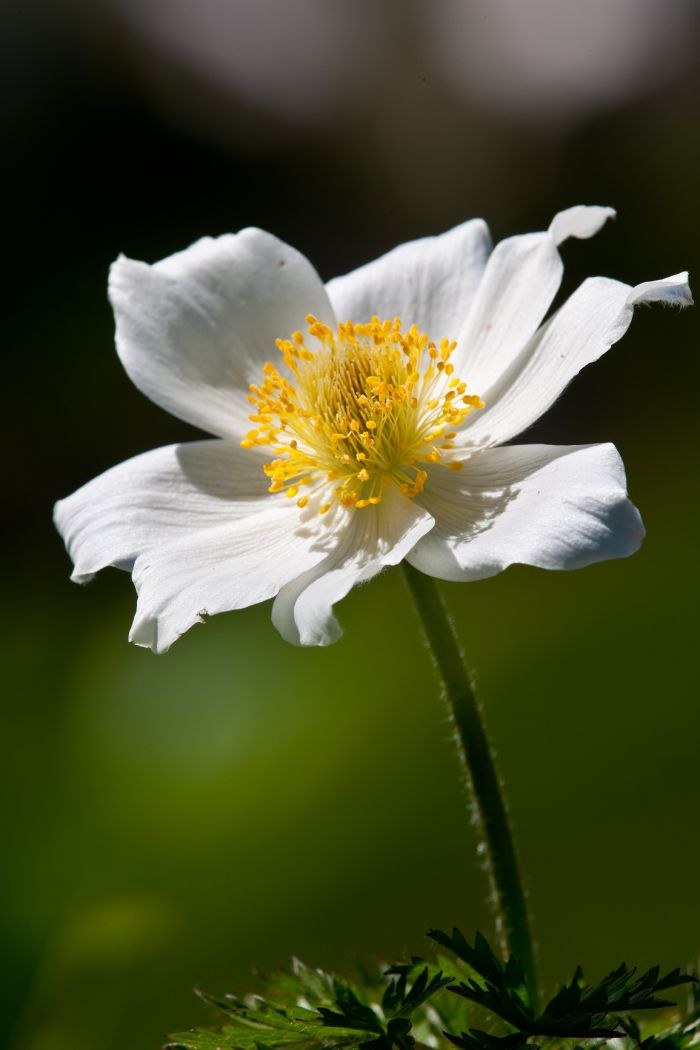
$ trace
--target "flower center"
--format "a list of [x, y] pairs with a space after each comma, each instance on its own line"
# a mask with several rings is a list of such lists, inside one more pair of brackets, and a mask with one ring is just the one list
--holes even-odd
[[323, 515], [336, 501], [346, 507], [364, 508], [380, 503], [385, 488], [393, 482], [406, 497], [413, 498], [421, 492], [428, 476], [425, 466], [435, 463], [456, 471], [464, 465], [453, 453], [455, 430], [471, 410], [485, 405], [479, 397], [466, 393], [467, 384], [455, 375], [450, 358], [457, 344], [444, 338], [438, 346], [414, 325], [404, 331], [400, 319], [338, 324], [337, 332], [309, 314], [307, 333], [313, 342], [310, 348], [302, 331], [294, 332], [290, 339], [278, 339], [276, 344], [291, 375], [291, 382], [271, 362], [264, 365], [262, 383], [250, 386], [249, 402], [257, 408], [249, 418], [256, 426], [241, 443], [242, 447], [269, 446], [278, 457], [264, 466], [272, 493], [284, 491], [303, 508], [313, 492], [325, 490], [319, 510]]

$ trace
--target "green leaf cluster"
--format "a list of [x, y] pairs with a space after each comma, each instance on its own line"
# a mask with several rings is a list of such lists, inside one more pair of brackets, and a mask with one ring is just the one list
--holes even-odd
[[[264, 993], [242, 999], [229, 994], [220, 999], [200, 992], [200, 998], [224, 1014], [225, 1023], [217, 1029], [197, 1029], [171, 1036], [165, 1050], [339, 1050], [408, 1050], [452, 1044], [463, 1050], [519, 1050], [524, 1047], [576, 1047], [579, 1042], [601, 1047], [610, 1039], [620, 1040], [628, 1050], [700, 1050], [700, 1000], [696, 979], [675, 970], [662, 977], [657, 966], [638, 976], [623, 964], [595, 984], [587, 983], [579, 967], [570, 982], [561, 987], [542, 1010], [533, 1001], [520, 962], [511, 956], [505, 963], [478, 932], [472, 946], [457, 928], [450, 935], [435, 929], [428, 935], [450, 955], [438, 954], [435, 965], [418, 958], [373, 973], [361, 972], [351, 982], [294, 960], [291, 968], [263, 979]], [[662, 1017], [660, 1023], [645, 1026], [644, 1035], [630, 1013], [635, 1010], [656, 1011], [676, 1005], [664, 995], [669, 989], [693, 983], [693, 995], [685, 1016]]]
[[411, 1050], [416, 1040], [411, 1033], [414, 1015], [434, 994], [454, 979], [428, 966], [415, 963], [397, 966], [373, 979], [366, 975], [352, 984], [294, 959], [291, 969], [266, 979], [266, 994], [241, 1000], [227, 994], [221, 1000], [199, 992], [202, 999], [225, 1014], [228, 1023], [216, 1030], [200, 1029], [172, 1035], [165, 1050], [266, 1050], [278, 1047], [295, 1047], [299, 1050], [328, 1050], [332, 1048], [361, 1047], [365, 1050]]
[[542, 1041], [581, 1040], [603, 1041], [627, 1037], [647, 1050], [684, 1050], [700, 1022], [694, 1017], [684, 1026], [677, 1026], [663, 1035], [643, 1040], [637, 1022], [625, 1016], [629, 1011], [661, 1009], [674, 1006], [673, 1001], [658, 994], [697, 980], [676, 969], [661, 978], [658, 966], [635, 978], [636, 971], [623, 964], [608, 974], [598, 984], [587, 984], [579, 966], [570, 983], [562, 986], [542, 1010], [538, 1010], [529, 993], [519, 961], [511, 956], [504, 965], [484, 937], [477, 933], [473, 947], [455, 927], [451, 935], [438, 930], [429, 932], [432, 939], [452, 952], [474, 973], [464, 981], [450, 983], [449, 991], [475, 1004], [506, 1023], [506, 1034], [495, 1034], [474, 1028], [456, 1034], [447, 1030], [443, 1032], [450, 1042], [464, 1050], [516, 1050], [521, 1047], [539, 1045]]

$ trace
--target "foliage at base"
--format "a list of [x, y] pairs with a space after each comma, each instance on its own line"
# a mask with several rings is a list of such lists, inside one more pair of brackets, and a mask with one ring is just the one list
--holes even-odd
[[[517, 1050], [522, 1047], [576, 1047], [581, 1040], [588, 1046], [603, 1046], [611, 1039], [632, 1050], [686, 1050], [700, 1046], [700, 999], [695, 978], [675, 970], [661, 978], [658, 966], [636, 978], [636, 971], [621, 964], [596, 984], [587, 984], [579, 967], [569, 983], [562, 986], [542, 1010], [533, 1003], [519, 961], [512, 956], [504, 963], [479, 933], [472, 946], [456, 928], [450, 935], [435, 929], [428, 935], [451, 955], [439, 954], [434, 964], [418, 958], [348, 981], [294, 960], [289, 970], [264, 978], [264, 994], [240, 999], [230, 994], [219, 999], [198, 991], [199, 997], [225, 1015], [225, 1023], [217, 1029], [198, 1029], [172, 1035], [164, 1050], [270, 1050], [287, 1047], [303, 1050], [331, 1050], [356, 1047], [365, 1050], [412, 1050], [415, 1046], [447, 1047], [451, 1044], [465, 1050]], [[686, 1008], [669, 1013], [676, 1004], [662, 993], [685, 984], [693, 984]], [[629, 1015], [634, 1011], [661, 1011], [662, 1022], [640, 1024]]]
[[424, 964], [399, 966], [384, 974], [378, 971], [375, 982], [369, 977], [350, 983], [294, 960], [291, 969], [266, 979], [266, 994], [241, 1000], [231, 995], [219, 1000], [199, 992], [204, 1000], [225, 1013], [228, 1023], [216, 1031], [200, 1029], [172, 1036], [166, 1050], [216, 1050], [220, 1048], [249, 1048], [296, 1047], [300, 1050], [362, 1046], [368, 1050], [409, 1050], [414, 1045], [412, 1017], [430, 997], [454, 979]]
[[[541, 1011], [533, 1002], [519, 961], [511, 956], [504, 965], [483, 936], [477, 934], [474, 945], [469, 944], [459, 930], [454, 929], [451, 936], [435, 929], [429, 933], [432, 939], [455, 954], [473, 973], [467, 980], [451, 984], [449, 990], [506, 1023], [508, 1029], [505, 1034], [473, 1028], [458, 1033], [445, 1031], [446, 1039], [463, 1050], [506, 1050], [526, 1046], [539, 1046], [552, 1041], [557, 1045], [563, 1041], [582, 1040], [603, 1043], [611, 1039], [631, 1039], [637, 1046], [642, 1044], [641, 1030], [635, 1020], [627, 1016], [632, 1011], [664, 1010], [675, 1006], [676, 1002], [658, 994], [685, 984], [694, 984], [693, 1003], [682, 1026], [672, 1025], [664, 1034], [669, 1050], [691, 1046], [695, 1037], [700, 1042], [700, 1003], [697, 997], [697, 979], [676, 969], [661, 978], [658, 965], [636, 978], [636, 968], [628, 968], [624, 963], [609, 973], [598, 984], [588, 984], [579, 966], [569, 984], [563, 985]], [[659, 1047], [655, 1036], [642, 1042], [648, 1049]]]

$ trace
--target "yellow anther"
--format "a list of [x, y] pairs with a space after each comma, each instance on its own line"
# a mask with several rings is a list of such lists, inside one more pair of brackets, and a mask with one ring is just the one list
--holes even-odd
[[464, 466], [464, 461], [454, 460], [448, 464], [450, 470], [454, 472], [460, 472]]
[[414, 324], [404, 329], [399, 318], [381, 319], [375, 315], [366, 323], [343, 322], [334, 330], [310, 313], [306, 319], [314, 350], [305, 345], [306, 335], [300, 331], [274, 341], [281, 355], [279, 367], [268, 361], [262, 369], [262, 381], [249, 387], [248, 400], [252, 407], [251, 421], [256, 425], [240, 442], [242, 448], [267, 447], [276, 458], [264, 465], [271, 493], [283, 492], [301, 508], [307, 505], [308, 495], [297, 496], [302, 486], [326, 487], [327, 498], [318, 511], [325, 514], [337, 503], [351, 511], [377, 505], [386, 486], [393, 484], [410, 499], [421, 493], [429, 474], [422, 468], [460, 470], [462, 463], [441, 460], [443, 453], [451, 453], [458, 428], [472, 409], [484, 406], [479, 396], [469, 393], [448, 359], [457, 345], [444, 337], [437, 345]]

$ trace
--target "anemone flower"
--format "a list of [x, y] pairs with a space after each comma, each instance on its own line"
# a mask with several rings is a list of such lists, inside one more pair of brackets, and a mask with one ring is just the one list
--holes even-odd
[[653, 301], [682, 305], [692, 302], [685, 273], [633, 287], [601, 276], [588, 279], [545, 321], [563, 273], [558, 245], [568, 237], [589, 238], [615, 213], [609, 208], [576, 206], [558, 214], [547, 231], [508, 238], [493, 249], [483, 221], [469, 221], [443, 234], [401, 245], [375, 261], [324, 285], [304, 255], [257, 228], [202, 241], [153, 265], [120, 257], [111, 268], [109, 291], [116, 318], [116, 349], [132, 382], [159, 406], [216, 437], [157, 449], [115, 466], [56, 505], [55, 520], [75, 564], [73, 579], [83, 583], [108, 564], [131, 572], [139, 597], [130, 640], [160, 653], [204, 617], [275, 598], [271, 619], [286, 640], [303, 645], [328, 645], [341, 633], [331, 607], [358, 583], [405, 559], [420, 572], [443, 580], [470, 581], [488, 577], [517, 562], [552, 569], [573, 569], [635, 552], [645, 534], [639, 514], [627, 497], [624, 467], [612, 444], [575, 446], [507, 445], [547, 410], [582, 367], [597, 359], [627, 331], [635, 304]]

